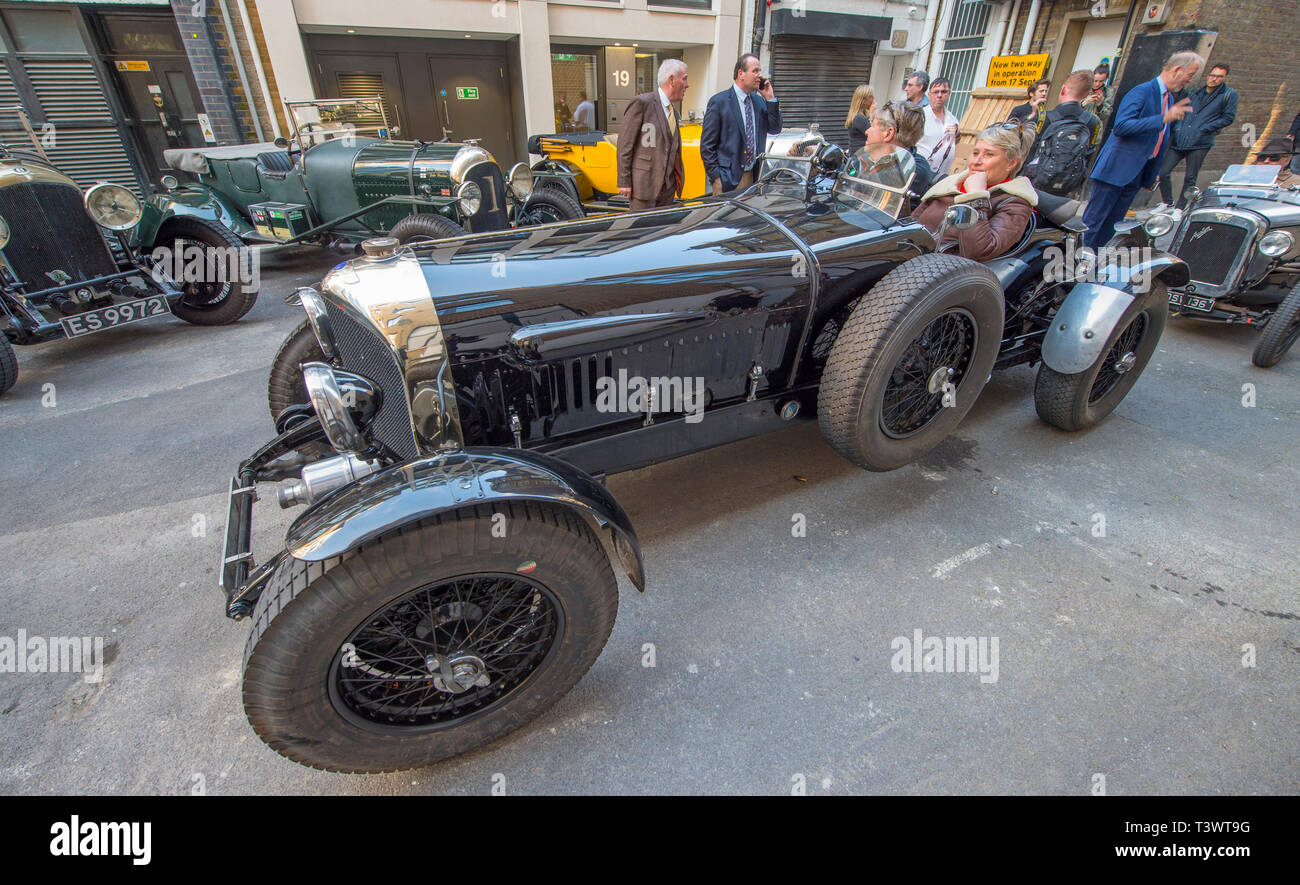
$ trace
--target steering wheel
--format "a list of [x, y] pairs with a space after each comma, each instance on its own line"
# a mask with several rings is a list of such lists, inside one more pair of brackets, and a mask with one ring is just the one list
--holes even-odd
[[771, 181], [776, 182], [784, 176], [792, 181], [790, 182], [803, 185], [807, 183], [807, 178], [805, 174], [798, 170], [790, 167], [775, 167], [769, 170], [760, 177], [759, 183], [765, 183]]

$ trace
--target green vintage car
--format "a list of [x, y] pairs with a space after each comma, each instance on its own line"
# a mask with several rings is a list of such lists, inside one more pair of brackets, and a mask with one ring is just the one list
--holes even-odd
[[505, 175], [489, 152], [476, 144], [395, 140], [384, 100], [377, 98], [286, 102], [292, 137], [269, 143], [166, 150], [163, 156], [171, 168], [198, 176], [196, 182], [181, 183], [174, 175], [163, 176], [165, 191], [150, 198], [164, 217], [195, 216], [221, 223], [247, 243], [311, 243], [351, 248], [371, 236], [386, 234], [405, 242], [581, 218], [582, 207], [561, 191], [534, 188], [535, 175], [524, 162], [516, 165]]

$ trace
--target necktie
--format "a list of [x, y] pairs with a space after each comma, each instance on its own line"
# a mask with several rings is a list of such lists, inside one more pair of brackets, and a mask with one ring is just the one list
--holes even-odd
[[745, 144], [742, 162], [742, 171], [748, 170], [753, 163], [755, 155], [755, 137], [752, 104], [748, 96], [744, 99], [745, 113]]
[[670, 133], [670, 135], [676, 131], [677, 127], [675, 112], [671, 105], [664, 108]]
[[[1164, 132], [1169, 124], [1164, 122], [1153, 153], [1152, 158], [1158, 157], [1162, 145]], [[1162, 114], [1167, 113], [1168, 108], [1169, 94], [1166, 90], [1162, 97], [1162, 106], [1161, 110]]]

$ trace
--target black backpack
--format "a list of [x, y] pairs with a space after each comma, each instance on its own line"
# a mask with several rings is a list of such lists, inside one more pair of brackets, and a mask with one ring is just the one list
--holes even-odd
[[1089, 161], [1092, 153], [1092, 126], [1075, 119], [1061, 119], [1048, 124], [1042, 133], [1022, 174], [1029, 178], [1037, 189], [1058, 196], [1069, 196], [1081, 186], [1087, 174]]

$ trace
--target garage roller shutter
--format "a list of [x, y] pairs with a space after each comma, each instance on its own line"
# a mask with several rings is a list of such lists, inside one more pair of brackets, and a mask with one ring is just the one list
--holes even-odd
[[804, 127], [816, 121], [826, 139], [848, 149], [848, 134], [844, 122], [854, 90], [859, 84], [869, 81], [876, 41], [782, 35], [776, 37], [773, 48], [771, 77], [781, 106], [784, 127]]

